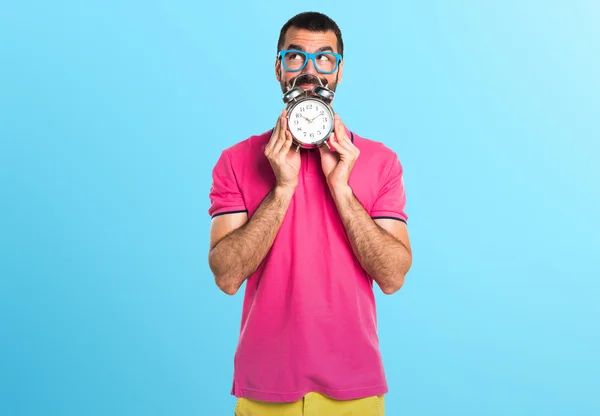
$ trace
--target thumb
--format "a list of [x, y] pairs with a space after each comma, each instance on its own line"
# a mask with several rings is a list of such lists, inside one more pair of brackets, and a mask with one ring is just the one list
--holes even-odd
[[323, 155], [328, 151], [328, 145], [326, 140], [323, 144], [318, 147], [320, 154]]
[[332, 153], [331, 147], [330, 146], [329, 139], [325, 141], [324, 141], [322, 145], [320, 146], [319, 147], [319, 151], [321, 155], [321, 156]]
[[334, 131], [332, 132], [329, 137], [325, 140], [323, 144], [320, 148], [322, 154], [326, 152], [332, 152], [336, 149], [334, 143], [337, 142]]

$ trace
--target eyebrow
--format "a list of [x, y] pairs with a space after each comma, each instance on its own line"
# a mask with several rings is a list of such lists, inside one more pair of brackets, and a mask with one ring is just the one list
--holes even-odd
[[[306, 52], [302, 46], [294, 44], [290, 44], [287, 49], [294, 49]], [[334, 52], [332, 47], [330, 46], [325, 46], [320, 48], [315, 52], [320, 52], [329, 51]]]

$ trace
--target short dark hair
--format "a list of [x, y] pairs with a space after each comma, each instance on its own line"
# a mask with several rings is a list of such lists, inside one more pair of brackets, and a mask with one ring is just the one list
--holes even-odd
[[317, 32], [322, 32], [333, 31], [337, 38], [337, 45], [338, 51], [343, 57], [343, 42], [341, 32], [336, 22], [326, 15], [318, 12], [303, 12], [293, 17], [285, 23], [280, 32], [277, 48], [277, 53], [282, 49], [287, 31], [292, 27]]

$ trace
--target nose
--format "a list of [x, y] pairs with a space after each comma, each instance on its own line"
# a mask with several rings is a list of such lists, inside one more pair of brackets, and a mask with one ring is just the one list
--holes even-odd
[[308, 59], [304, 68], [303, 69], [302, 73], [305, 74], [312, 74], [316, 75], [318, 72], [315, 67], [312, 59]]

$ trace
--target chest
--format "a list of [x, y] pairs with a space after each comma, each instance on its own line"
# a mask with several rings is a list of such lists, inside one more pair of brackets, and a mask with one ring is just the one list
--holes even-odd
[[[293, 211], [300, 210], [328, 210], [335, 209], [335, 202], [331, 196], [321, 164], [321, 158], [318, 149], [312, 150], [306, 150], [300, 149], [301, 163], [298, 179], [298, 186], [288, 209]], [[242, 193], [250, 218], [276, 183], [276, 179], [271, 166], [264, 155], [257, 155], [246, 162], [239, 181]], [[351, 173], [349, 183], [357, 199], [369, 213], [379, 193], [380, 181], [377, 171], [365, 161], [360, 159], [356, 161]]]

